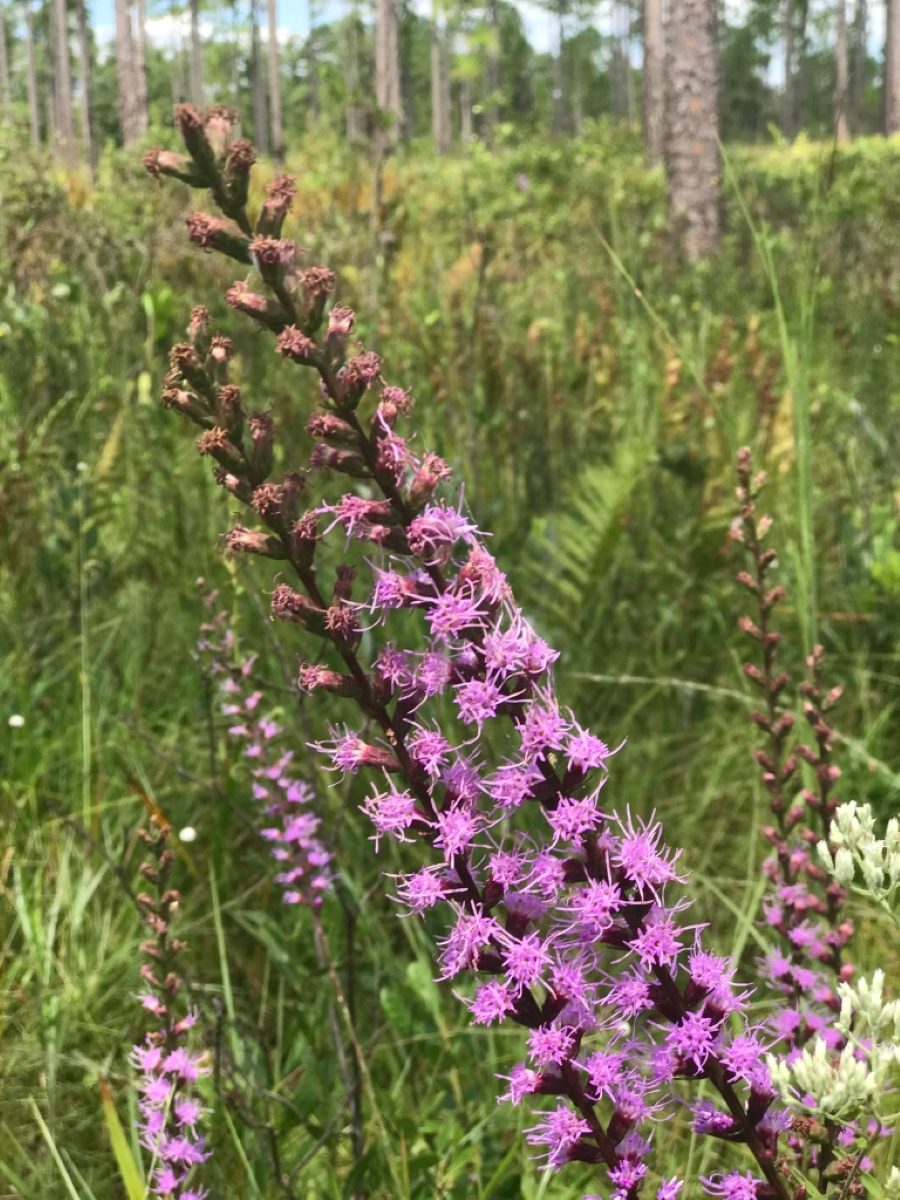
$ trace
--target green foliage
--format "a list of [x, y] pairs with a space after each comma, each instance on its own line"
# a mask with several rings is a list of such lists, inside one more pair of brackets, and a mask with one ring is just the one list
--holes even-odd
[[[230, 275], [184, 243], [179, 227], [188, 199], [142, 178], [135, 164], [106, 151], [96, 191], [16, 152], [0, 164], [0, 820], [0, 1172], [22, 1196], [121, 1197], [125, 1148], [112, 1152], [97, 1088], [104, 1081], [137, 1159], [127, 1049], [141, 1027], [134, 998], [140, 927], [128, 895], [139, 865], [134, 830], [150, 803], [199, 838], [179, 851], [191, 988], [215, 1062], [212, 1194], [231, 1197], [582, 1198], [590, 1172], [543, 1178], [527, 1160], [521, 1134], [529, 1115], [495, 1105], [496, 1077], [520, 1056], [518, 1035], [471, 1029], [455, 996], [433, 982], [433, 927], [397, 919], [380, 877], [405, 861], [394, 849], [375, 862], [352, 787], [320, 780], [324, 819], [342, 871], [338, 895], [324, 907], [322, 943], [304, 913], [285, 912], [268, 883], [268, 861], [253, 832], [247, 789], [192, 656], [202, 610], [192, 582], [201, 573], [222, 586], [300, 747], [340, 712], [296, 708], [287, 690], [300, 644], [265, 620], [266, 570], [222, 566], [216, 546], [230, 507], [196, 460], [190, 437], [157, 403], [169, 345], [199, 301], [222, 323]], [[748, 441], [767, 462], [783, 572], [796, 600], [811, 569], [831, 674], [847, 684], [843, 796], [867, 800], [882, 815], [896, 806], [897, 626], [898, 280], [893, 252], [900, 181], [898, 146], [862, 140], [837, 156], [822, 143], [734, 152], [726, 244], [714, 265], [686, 268], [669, 243], [661, 174], [644, 170], [634, 133], [598, 122], [572, 143], [523, 140], [444, 162], [413, 152], [388, 162], [375, 240], [369, 170], [325, 130], [292, 155], [303, 174], [291, 234], [338, 270], [340, 299], [359, 307], [362, 336], [385, 353], [388, 380], [412, 387], [420, 442], [446, 455], [466, 480], [466, 499], [532, 616], [562, 648], [562, 696], [613, 745], [630, 738], [614, 761], [608, 802], [661, 814], [698, 878], [698, 912], [750, 976], [764, 929], [756, 927], [762, 798], [757, 795], [734, 622], [741, 609], [728, 552], [733, 450]], [[247, 327], [227, 318], [239, 349], [240, 383], [253, 406], [272, 408], [304, 460], [310, 389]], [[683, 1157], [690, 1138], [680, 1117], [667, 1125], [661, 1159]], [[895, 954], [862, 918], [864, 946], [889, 969]], [[804, 364], [804, 421], [789, 390], [791, 361]], [[799, 429], [807, 440], [808, 487], [797, 488]], [[793, 667], [800, 657], [799, 615], [784, 654]], [[807, 520], [814, 554], [800, 554]]]

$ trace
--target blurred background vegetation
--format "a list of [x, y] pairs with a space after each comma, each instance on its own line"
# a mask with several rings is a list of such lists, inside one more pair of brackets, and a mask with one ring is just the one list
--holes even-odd
[[[270, 407], [304, 457], [311, 385], [223, 307], [228, 270], [185, 243], [186, 190], [142, 178], [133, 155], [104, 152], [95, 184], [9, 142], [0, 150], [0, 1178], [0, 1195], [108, 1200], [125, 1194], [106, 1123], [115, 1110], [135, 1155], [128, 1049], [142, 1029], [135, 997], [140, 927], [128, 895], [141, 857], [134, 833], [150, 805], [199, 836], [178, 851], [191, 989], [214, 1060], [211, 1189], [216, 1197], [582, 1198], [581, 1168], [545, 1178], [528, 1161], [518, 1113], [495, 1104], [496, 1075], [519, 1058], [517, 1033], [472, 1031], [455, 996], [434, 984], [430, 928], [396, 918], [378, 875], [401, 861], [388, 851], [379, 864], [356, 817], [357, 791], [320, 779], [322, 812], [343, 873], [323, 915], [328, 950], [314, 941], [307, 913], [284, 910], [252, 826], [252, 804], [193, 654], [201, 612], [195, 577], [219, 584], [298, 747], [323, 730], [330, 711], [299, 706], [290, 688], [299, 645], [264, 616], [270, 572], [222, 562], [218, 548], [229, 505], [196, 458], [191, 436], [157, 403], [169, 345], [181, 337], [192, 304], [204, 302], [238, 343], [240, 383], [254, 406]], [[697, 912], [750, 977], [760, 948], [759, 828], [767, 813], [752, 765], [732, 550], [733, 452], [748, 442], [766, 467], [787, 604], [785, 663], [797, 673], [816, 638], [828, 647], [827, 677], [849, 691], [840, 711], [842, 794], [896, 812], [900, 546], [897, 539], [900, 145], [879, 138], [726, 151], [726, 233], [718, 257], [689, 267], [670, 245], [662, 170], [646, 169], [635, 134], [598, 121], [566, 141], [524, 137], [452, 158], [403, 151], [384, 166], [376, 189], [368, 161], [328, 135], [296, 140], [288, 159], [301, 189], [288, 233], [339, 272], [338, 297], [359, 309], [361, 337], [386, 356], [385, 377], [414, 391], [418, 441], [448, 458], [530, 617], [561, 650], [560, 693], [611, 745], [629, 739], [613, 765], [609, 802], [661, 818], [697, 878]], [[678, 1112], [664, 1133], [693, 1172], [711, 1168]], [[860, 913], [862, 961], [898, 961]]]

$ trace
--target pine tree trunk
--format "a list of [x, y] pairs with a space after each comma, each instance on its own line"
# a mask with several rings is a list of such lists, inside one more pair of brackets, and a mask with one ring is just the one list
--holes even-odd
[[376, 0], [375, 21], [375, 99], [378, 118], [377, 143], [382, 149], [395, 144], [402, 131], [403, 114], [400, 82], [398, 29], [395, 0]]
[[782, 36], [784, 48], [784, 73], [782, 97], [781, 132], [787, 138], [793, 138], [795, 131], [795, 101], [794, 58], [794, 7], [793, 0], [782, 0]]
[[431, 95], [432, 133], [435, 149], [440, 154], [446, 154], [450, 152], [452, 136], [450, 112], [451, 97], [450, 92], [449, 65], [444, 33], [440, 28], [433, 4], [431, 27]]
[[465, 147], [472, 142], [474, 136], [473, 121], [473, 103], [471, 82], [467, 77], [460, 81], [459, 97], [460, 113], [460, 133], [462, 142]]
[[716, 31], [716, 0], [670, 0], [666, 39], [666, 126], [665, 153], [671, 221], [683, 229], [685, 251], [692, 261], [714, 254], [718, 245], [721, 229], [721, 169], [718, 138], [718, 53]]
[[53, 24], [53, 46], [54, 84], [57, 142], [60, 155], [64, 162], [71, 165], [76, 161], [72, 99], [68, 19], [66, 0], [53, 0], [52, 18]]
[[557, 52], [553, 59], [553, 105], [552, 128], [554, 133], [562, 133], [566, 131], [568, 124], [565, 66], [565, 41], [564, 4], [563, 0], [557, 0], [557, 23], [558, 43]]
[[94, 156], [92, 121], [92, 76], [88, 18], [85, 0], [77, 0], [77, 10], [80, 92], [79, 104], [83, 146], [85, 158], [93, 174]]
[[259, 7], [258, 0], [251, 0], [251, 60], [250, 65], [254, 135], [256, 147], [261, 155], [269, 154], [268, 119], [263, 73], [259, 20]]
[[9, 126], [12, 122], [11, 86], [10, 81], [7, 34], [7, 20], [5, 6], [0, 5], [0, 110], [3, 122]]
[[310, 118], [315, 122], [319, 115], [319, 81], [315, 34], [317, 14], [315, 0], [309, 0], [309, 32], [306, 50], [308, 84], [309, 88], [309, 108]]
[[859, 132], [863, 129], [863, 113], [866, 78], [867, 50], [866, 42], [868, 21], [866, 0], [856, 0], [853, 24], [852, 55], [852, 63], [850, 85], [850, 99], [848, 104], [850, 127]]
[[485, 130], [486, 136], [489, 141], [500, 118], [498, 97], [501, 85], [500, 65], [500, 27], [498, 10], [496, 0], [488, 0], [487, 11], [487, 23], [490, 35], [485, 62], [485, 89], [486, 95]]
[[887, 0], [887, 14], [884, 68], [884, 88], [885, 132], [888, 137], [900, 132], [900, 0]]
[[26, 85], [29, 113], [30, 129], [32, 141], [35, 146], [39, 146], [41, 142], [41, 127], [38, 96], [37, 67], [35, 49], [33, 13], [30, 0], [25, 0], [24, 14], [25, 18], [26, 44]]
[[643, 100], [644, 134], [645, 155], [648, 163], [653, 166], [662, 162], [665, 132], [665, 47], [663, 13], [663, 0], [644, 0]]
[[118, 110], [119, 122], [124, 147], [129, 147], [135, 140], [135, 106], [134, 89], [135, 85], [133, 45], [130, 6], [129, 0], [115, 0], [115, 42]]
[[203, 51], [200, 24], [200, 9], [199, 0], [190, 0], [190, 94], [192, 103], [198, 108], [202, 109], [205, 103], [204, 89]]
[[834, 123], [835, 137], [838, 142], [846, 142], [849, 137], [848, 118], [847, 114], [848, 106], [849, 75], [848, 50], [846, 15], [846, 0], [835, 0], [835, 91], [834, 104], [835, 108]]
[[357, 146], [362, 143], [364, 135], [363, 113], [360, 102], [361, 96], [359, 38], [359, 19], [355, 0], [350, 0], [350, 11], [346, 25], [346, 60], [347, 100], [345, 118], [347, 138], [351, 145]]
[[134, 74], [133, 97], [133, 140], [138, 140], [146, 134], [149, 126], [148, 97], [146, 66], [146, 30], [144, 0], [134, 0], [132, 42], [132, 62]]
[[280, 163], [284, 155], [280, 62], [277, 27], [277, 0], [268, 0], [268, 65], [269, 103], [272, 155]]

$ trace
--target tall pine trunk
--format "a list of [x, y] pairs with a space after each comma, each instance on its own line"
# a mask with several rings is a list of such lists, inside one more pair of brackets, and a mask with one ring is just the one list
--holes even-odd
[[280, 61], [277, 27], [277, 0], [268, 0], [268, 62], [269, 106], [271, 133], [271, 147], [273, 156], [278, 162], [282, 161], [284, 154]]
[[840, 142], [847, 141], [849, 137], [848, 116], [849, 84], [849, 69], [846, 12], [846, 0], [835, 0], [835, 85], [834, 108], [834, 131], [836, 140]]
[[93, 174], [94, 156], [92, 121], [92, 73], [88, 19], [86, 0], [77, 0], [77, 17], [80, 89], [79, 104], [82, 139], [85, 157]]
[[262, 63], [261, 43], [259, 24], [259, 0], [251, 0], [251, 46], [250, 67], [254, 137], [258, 151], [264, 155], [269, 153], [268, 118]]
[[642, 75], [643, 79], [643, 119], [645, 152], [647, 161], [651, 166], [663, 162], [665, 130], [665, 46], [663, 12], [663, 0], [644, 0], [644, 42]]
[[400, 79], [399, 52], [399, 38], [395, 0], [376, 0], [375, 22], [375, 99], [378, 124], [376, 141], [382, 150], [396, 143], [402, 131], [403, 112]]
[[450, 152], [452, 135], [450, 110], [451, 100], [448, 56], [444, 32], [439, 25], [434, 3], [432, 9], [431, 32], [431, 101], [432, 133], [435, 149], [440, 154], [446, 154]]
[[486, 94], [485, 131], [487, 138], [491, 139], [500, 117], [499, 102], [499, 93], [501, 85], [500, 40], [500, 27], [498, 10], [496, 0], [488, 0], [487, 9], [487, 24], [490, 37], [485, 62], [485, 88]]
[[868, 25], [867, 0], [856, 0], [853, 22], [852, 55], [852, 63], [850, 77], [850, 98], [848, 104], [850, 126], [858, 132], [862, 131], [864, 122], [863, 117], [867, 62], [867, 47], [866, 42]]
[[12, 121], [11, 89], [7, 37], [7, 19], [5, 6], [0, 5], [0, 109], [4, 123], [10, 125]]
[[133, 42], [130, 5], [129, 0], [115, 0], [115, 43], [118, 111], [119, 121], [124, 146], [129, 147], [135, 140], [135, 84]]
[[200, 26], [200, 7], [199, 0], [190, 0], [190, 94], [192, 103], [201, 110], [205, 105], [204, 88], [203, 51]]
[[565, 55], [566, 44], [565, 35], [565, 0], [557, 0], [557, 52], [553, 59], [552, 67], [553, 89], [552, 130], [556, 133], [565, 132], [568, 126], [568, 101], [566, 84]]
[[793, 138], [795, 131], [796, 103], [795, 94], [794, 59], [795, 32], [794, 27], [794, 0], [782, 0], [782, 37], [784, 49], [784, 70], [781, 111], [781, 131], [786, 138]]
[[670, 0], [666, 39], [666, 124], [665, 155], [671, 220], [683, 230], [685, 251], [692, 261], [715, 253], [721, 234], [721, 168], [718, 137], [718, 61], [716, 0]]
[[134, 140], [141, 139], [147, 132], [149, 123], [146, 63], [146, 29], [144, 0], [134, 0], [132, 46], [132, 61], [134, 73], [134, 86], [133, 90], [134, 104], [133, 116], [134, 126]]
[[53, 30], [53, 61], [56, 128], [58, 150], [64, 162], [71, 165], [76, 161], [76, 153], [72, 104], [72, 92], [68, 20], [66, 0], [53, 0], [52, 16]]
[[474, 136], [473, 119], [473, 102], [471, 81], [466, 77], [461, 80], [459, 90], [460, 122], [460, 134], [462, 143], [465, 147], [472, 142]]
[[41, 140], [41, 126], [38, 95], [38, 81], [34, 29], [34, 21], [31, 0], [25, 0], [24, 10], [26, 42], [26, 87], [28, 103], [31, 138], [34, 145], [39, 147]]
[[887, 0], [887, 15], [884, 66], [884, 100], [885, 132], [887, 136], [900, 132], [900, 0]]
[[319, 96], [319, 77], [315, 35], [317, 15], [317, 9], [315, 0], [309, 0], [309, 32], [306, 49], [307, 72], [309, 91], [309, 111], [310, 117], [314, 122], [318, 119], [320, 107]]

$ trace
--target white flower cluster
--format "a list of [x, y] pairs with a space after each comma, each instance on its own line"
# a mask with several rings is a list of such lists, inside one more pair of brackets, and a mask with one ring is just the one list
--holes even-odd
[[892, 1166], [884, 1185], [884, 1194], [885, 1200], [900, 1200], [900, 1167]]
[[875, 821], [870, 805], [850, 802], [839, 806], [831, 823], [828, 841], [821, 841], [817, 848], [819, 857], [826, 868], [843, 886], [851, 886], [859, 869], [867, 892], [880, 902], [888, 901], [900, 884], [900, 819], [893, 817], [888, 821], [883, 838], [877, 838], [875, 831]]
[[769, 1054], [767, 1062], [772, 1079], [787, 1105], [836, 1121], [849, 1122], [862, 1113], [877, 1111], [879, 1099], [890, 1091], [890, 1074], [900, 1063], [900, 1000], [884, 1000], [884, 972], [878, 969], [869, 981], [862, 978], [856, 986], [844, 982], [838, 986], [841, 1004], [838, 1028], [848, 1040], [839, 1055], [831, 1051], [819, 1035], [791, 1062]]

